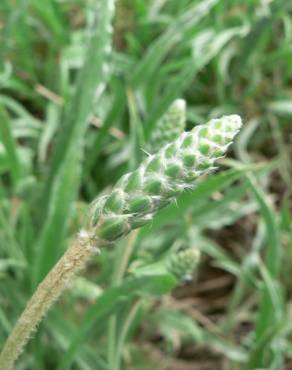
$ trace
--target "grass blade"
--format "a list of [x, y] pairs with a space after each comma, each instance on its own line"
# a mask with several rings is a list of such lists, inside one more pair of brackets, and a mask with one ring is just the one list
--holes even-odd
[[61, 252], [61, 248], [64, 238], [72, 204], [77, 194], [81, 172], [81, 161], [84, 136], [92, 110], [93, 104], [97, 102], [104, 89], [106, 80], [105, 71], [105, 63], [111, 44], [111, 25], [114, 9], [114, 0], [107, 1], [103, 0], [96, 14], [96, 18], [91, 30], [91, 35], [88, 45], [86, 59], [80, 73], [75, 94], [66, 110], [65, 120], [61, 130], [52, 161], [49, 178], [44, 193], [44, 212], [41, 219], [45, 220], [41, 230], [37, 246], [34, 273], [34, 285], [44, 277]]
[[12, 182], [15, 188], [20, 177], [21, 171], [21, 167], [17, 151], [17, 145], [13, 137], [11, 125], [7, 112], [4, 109], [2, 105], [0, 105], [0, 140], [3, 144], [6, 150], [7, 158], [8, 158], [9, 170]]

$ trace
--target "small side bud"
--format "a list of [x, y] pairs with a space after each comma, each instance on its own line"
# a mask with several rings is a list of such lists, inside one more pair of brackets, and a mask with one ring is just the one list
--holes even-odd
[[191, 280], [200, 260], [200, 251], [196, 248], [188, 248], [177, 252], [171, 255], [167, 263], [167, 268], [169, 272], [176, 276], [177, 279], [181, 282]]

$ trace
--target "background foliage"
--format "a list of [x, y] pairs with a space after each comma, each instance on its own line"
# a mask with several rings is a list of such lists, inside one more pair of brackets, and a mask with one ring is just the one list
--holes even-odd
[[[202, 181], [194, 191], [185, 193], [179, 200], [156, 216], [153, 224], [138, 231], [114, 248], [102, 251], [51, 311], [19, 362], [17, 369], [111, 369], [150, 369], [154, 363], [157, 369], [290, 369], [292, 352], [291, 331], [291, 283], [292, 249], [291, 226], [291, 127], [292, 105], [291, 81], [292, 45], [292, 3], [285, 0], [117, 0], [112, 34], [110, 27], [114, 1], [80, 0], [1, 0], [0, 90], [0, 344], [2, 344], [35, 287], [64, 251], [70, 239], [82, 224], [89, 203], [126, 172], [135, 168], [146, 154], [140, 148], [145, 148], [155, 126], [174, 99], [183, 97], [188, 103], [187, 129], [223, 114], [238, 113], [244, 118], [244, 127], [228, 159], [222, 161], [222, 171]], [[167, 256], [185, 245], [201, 249], [201, 263], [193, 280], [179, 285], [163, 268]]]

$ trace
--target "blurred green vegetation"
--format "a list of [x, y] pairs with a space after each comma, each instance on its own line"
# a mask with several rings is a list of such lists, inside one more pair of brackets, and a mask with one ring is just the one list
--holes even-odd
[[[71, 237], [79, 230], [85, 217], [88, 204], [126, 172], [136, 167], [143, 157], [151, 132], [174, 99], [185, 98], [188, 106], [187, 129], [223, 114], [237, 113], [243, 117], [244, 127], [227, 159], [223, 160], [221, 171], [202, 181], [194, 191], [185, 193], [178, 201], [157, 215], [152, 225], [142, 229], [115, 247], [101, 252], [49, 313], [17, 365], [18, 370], [75, 369], [170, 369], [264, 369], [275, 370], [292, 368], [291, 313], [292, 239], [291, 235], [292, 147], [292, 2], [284, 0], [116, 0], [112, 37], [109, 27], [112, 0], [2, 0], [0, 8], [0, 348], [36, 286], [65, 250]], [[175, 289], [171, 276], [144, 268], [162, 260], [180, 245], [196, 246], [202, 253], [201, 264], [193, 280]], [[122, 271], [120, 261], [131, 248], [131, 253]]]

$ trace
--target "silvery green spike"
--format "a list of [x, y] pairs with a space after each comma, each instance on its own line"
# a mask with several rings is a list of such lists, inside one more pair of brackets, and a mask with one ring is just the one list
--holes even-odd
[[123, 176], [109, 194], [99, 197], [93, 204], [91, 218], [91, 229], [99, 241], [112, 242], [123, 237], [132, 230], [148, 223], [159, 210], [174, 200], [183, 190], [194, 188], [198, 179], [203, 175], [208, 174], [214, 167], [215, 162], [224, 155], [241, 127], [241, 118], [237, 115], [229, 115], [218, 119], [214, 119], [203, 125], [198, 125], [190, 131], [182, 133], [176, 140], [166, 145], [158, 153], [148, 156], [136, 170]]

